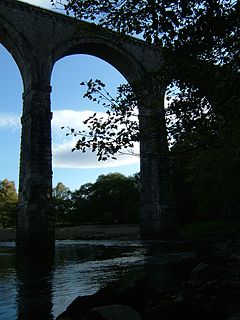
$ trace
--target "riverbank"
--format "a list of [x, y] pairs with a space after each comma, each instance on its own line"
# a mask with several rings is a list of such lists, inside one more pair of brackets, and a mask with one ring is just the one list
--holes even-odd
[[[160, 319], [176, 320], [183, 316], [185, 320], [208, 320], [216, 318], [220, 320], [240, 320], [240, 221], [204, 221], [187, 225], [179, 230], [179, 239], [169, 241], [169, 248], [175, 251], [177, 257], [181, 257], [181, 253], [185, 250], [186, 246], [191, 249], [191, 255], [172, 265], [157, 259], [135, 270], [116, 283], [111, 284], [90, 296], [80, 296], [72, 302], [64, 313], [60, 314], [58, 319], [79, 320], [95, 320], [96, 312], [113, 313], [112, 319], [118, 319], [116, 314], [129, 312], [129, 319], [155, 320]], [[56, 229], [56, 239], [70, 239], [99, 240], [106, 239], [133, 240], [139, 238], [139, 225], [90, 225]], [[161, 273], [162, 269], [173, 272], [175, 286], [163, 291], [155, 282], [160, 280], [165, 283], [167, 277]], [[10, 241], [15, 239], [15, 230], [11, 229], [0, 230], [0, 239]], [[168, 243], [164, 242], [164, 246], [160, 246], [161, 252], [165, 258], [169, 255]], [[154, 243], [154, 250], [147, 254], [156, 254], [157, 248]], [[131, 310], [125, 307], [130, 306]], [[122, 316], [121, 320], [126, 319]]]
[[[92, 225], [84, 225], [68, 227], [56, 227], [55, 232], [55, 236], [56, 240], [129, 240], [135, 240], [140, 239], [140, 228], [139, 224], [132, 224]], [[188, 241], [196, 242], [210, 242], [214, 243], [227, 241], [229, 239], [234, 239], [240, 235], [240, 221], [231, 221], [217, 220], [209, 221], [190, 223], [180, 228], [178, 234], [177, 238]], [[15, 241], [16, 237], [16, 230], [13, 228], [7, 228], [5, 229], [0, 229], [0, 241]]]
[[[56, 236], [56, 240], [100, 240], [104, 239], [113, 240], [136, 240], [140, 238], [139, 233], [140, 235], [140, 229], [138, 224], [115, 224], [113, 225], [86, 225], [70, 227], [60, 228], [56, 228], [55, 232]], [[0, 242], [9, 241], [15, 241], [16, 237], [16, 230], [12, 228], [5, 229], [0, 229]]]
[[240, 320], [240, 249], [239, 222], [224, 223], [217, 221], [209, 221], [187, 226], [181, 230], [181, 235], [192, 240], [194, 247], [200, 240], [203, 246], [195, 247], [194, 254], [174, 265], [174, 269], [170, 264], [166, 264], [166, 270], [173, 270], [173, 278], [175, 286], [163, 289], [159, 287], [157, 280], [161, 279], [162, 262], [158, 265], [154, 263], [135, 269], [116, 282], [109, 285], [92, 295], [88, 296], [79, 296], [68, 306], [65, 312], [58, 316], [56, 320], [87, 320], [120, 319], [118, 315], [123, 314], [121, 319], [148, 320], [163, 319], [176, 320], [182, 317], [186, 320], [210, 320], [214, 319], [223, 320]]

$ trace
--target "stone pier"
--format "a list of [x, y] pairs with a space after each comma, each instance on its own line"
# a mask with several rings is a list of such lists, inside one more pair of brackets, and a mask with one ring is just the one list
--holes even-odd
[[139, 113], [140, 137], [140, 172], [142, 184], [141, 197], [140, 227], [141, 237], [145, 239], [158, 239], [164, 237], [172, 236], [176, 231], [177, 224], [175, 202], [173, 198], [173, 187], [169, 156], [170, 156], [168, 147], [164, 103], [165, 86], [153, 78], [146, 77], [139, 89]]
[[54, 244], [54, 225], [52, 205], [52, 175], [51, 152], [51, 121], [52, 115], [50, 109], [50, 87], [44, 90], [40, 89], [32, 88], [23, 95], [22, 135], [21, 140], [20, 180], [19, 181], [19, 203], [18, 207], [16, 244], [20, 246], [46, 246]]

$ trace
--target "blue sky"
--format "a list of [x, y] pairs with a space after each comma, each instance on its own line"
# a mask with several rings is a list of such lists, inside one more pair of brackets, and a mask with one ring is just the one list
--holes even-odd
[[[120, 172], [126, 175], [131, 175], [139, 171], [139, 159], [132, 156], [119, 156], [117, 161], [113, 160], [105, 162], [98, 162], [94, 154], [91, 152], [84, 154], [78, 151], [72, 153], [70, 149], [74, 146], [74, 142], [71, 137], [66, 137], [64, 130], [61, 130], [61, 126], [69, 126], [78, 129], [82, 128], [82, 120], [92, 113], [93, 111], [104, 112], [103, 108], [82, 98], [84, 90], [79, 84], [83, 81], [97, 78], [105, 82], [111, 93], [115, 92], [117, 85], [126, 81], [123, 77], [117, 70], [107, 63], [95, 57], [86, 55], [74, 55], [63, 59], [57, 62], [54, 68], [51, 81], [52, 89], [51, 102], [53, 114], [52, 126], [53, 172], [53, 186], [61, 181], [72, 190], [79, 188], [83, 183], [95, 181], [99, 174], [106, 174], [110, 172]], [[18, 185], [19, 160], [20, 152], [20, 119], [22, 111], [22, 81], [18, 68], [9, 52], [0, 44], [0, 90], [1, 94], [0, 107], [0, 147], [1, 151], [0, 162], [0, 180], [6, 178], [14, 181]], [[51, 8], [50, 0], [28, 0], [27, 2], [47, 8]]]

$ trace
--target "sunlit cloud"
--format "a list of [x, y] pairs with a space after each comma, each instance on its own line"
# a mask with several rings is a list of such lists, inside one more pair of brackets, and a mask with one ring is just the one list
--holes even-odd
[[[89, 168], [112, 167], [116, 167], [138, 163], [140, 159], [136, 156], [133, 156], [131, 153], [139, 154], [139, 146], [136, 142], [134, 149], [130, 152], [126, 150], [126, 154], [117, 154], [117, 160], [111, 159], [104, 161], [98, 161], [96, 153], [94, 153], [89, 150], [85, 153], [78, 151], [72, 152], [78, 138], [71, 135], [67, 136], [66, 135], [69, 131], [67, 127], [76, 129], [77, 130], [87, 130], [86, 126], [82, 122], [95, 112], [88, 110], [84, 111], [64, 110], [58, 110], [53, 112], [52, 127], [52, 143], [53, 163], [53, 167], [60, 168]], [[15, 114], [5, 113], [0, 113], [0, 129], [15, 131], [16, 130], [20, 130], [20, 116]], [[96, 114], [102, 117], [106, 117], [106, 114], [100, 112]], [[61, 129], [62, 126], [66, 129]]]
[[13, 130], [18, 130], [20, 127], [20, 116], [15, 114], [9, 113], [0, 113], [0, 129], [5, 129], [15, 131]]
[[[62, 5], [58, 5], [55, 7], [50, 0], [17, 0], [23, 2], [37, 6], [48, 9], [59, 11], [60, 8], [61, 12], [63, 10], [63, 6]], [[66, 1], [64, 0], [62, 0], [62, 4], [66, 3]]]
[[50, 0], [19, 0], [22, 2], [28, 3], [34, 5], [46, 8], [52, 8], [52, 4], [51, 4]]
[[[87, 126], [83, 124], [83, 121], [90, 117], [94, 112], [90, 110], [81, 111], [77, 111], [71, 110], [65, 109], [67, 110], [59, 110], [53, 111], [52, 128], [53, 143], [62, 143], [66, 140], [68, 142], [71, 138], [74, 139], [73, 137], [66, 136], [66, 133], [68, 133], [70, 128], [74, 128], [76, 131], [81, 130], [87, 130]], [[99, 117], [106, 117], [106, 113], [97, 112], [99, 113], [97, 113]]]
[[[67, 128], [68, 127], [77, 129], [81, 130], [84, 128], [83, 121], [90, 117], [94, 112], [90, 110], [80, 111], [78, 111], [67, 109], [63, 110], [59, 110], [53, 111], [52, 128], [55, 130], [59, 130], [63, 127]], [[100, 116], [106, 116], [106, 114], [104, 113], [98, 112], [99, 117]]]
[[[71, 151], [75, 146], [76, 142], [78, 138], [73, 136], [66, 136], [66, 132], [69, 130], [62, 130], [61, 126], [73, 128], [79, 130], [88, 129], [83, 125], [82, 121], [94, 113], [91, 111], [82, 111], [64, 110], [60, 110], [53, 113], [52, 129], [53, 141], [53, 167], [60, 168], [88, 168], [111, 167], [115, 167], [133, 164], [138, 163], [139, 161], [138, 157], [128, 154], [121, 154], [117, 155], [117, 160], [111, 159], [104, 161], [98, 161], [96, 154], [88, 150], [85, 154], [80, 151]], [[139, 153], [139, 147], [137, 143], [134, 148], [133, 152], [137, 154]], [[98, 113], [98, 116], [105, 116], [105, 113]]]
[[84, 153], [77, 151], [71, 152], [71, 150], [75, 145], [74, 141], [69, 141], [62, 144], [53, 145], [53, 167], [58, 168], [89, 168], [112, 167], [116, 167], [128, 165], [137, 163], [140, 161], [137, 157], [130, 155], [118, 155], [117, 160], [111, 159], [104, 161], [98, 161], [96, 154], [90, 151], [90, 150]]

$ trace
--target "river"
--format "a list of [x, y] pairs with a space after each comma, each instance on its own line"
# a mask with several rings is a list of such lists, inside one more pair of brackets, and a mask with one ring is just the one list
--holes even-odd
[[93, 241], [87, 240], [56, 241], [55, 250], [49, 252], [37, 250], [27, 252], [16, 248], [14, 242], [0, 242], [0, 320], [31, 320], [35, 319], [54, 320], [77, 296], [92, 294], [110, 282], [118, 279], [130, 269], [139, 265], [148, 265], [154, 282], [161, 286], [170, 287], [174, 285], [171, 275], [171, 267], [176, 261], [185, 257], [189, 253], [173, 251], [169, 253], [165, 242], [102, 240]]

